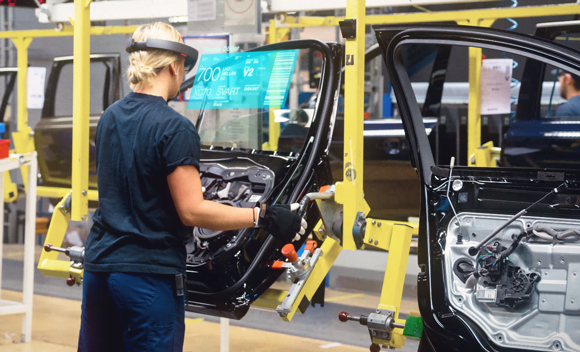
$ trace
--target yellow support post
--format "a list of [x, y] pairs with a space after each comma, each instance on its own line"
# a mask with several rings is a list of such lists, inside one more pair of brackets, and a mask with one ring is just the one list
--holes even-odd
[[[17, 97], [17, 132], [12, 133], [13, 140], [16, 151], [20, 154], [25, 154], [34, 151], [34, 142], [32, 130], [28, 125], [27, 90], [28, 53], [28, 48], [34, 38], [30, 37], [17, 37], [12, 39], [17, 51], [18, 80]], [[28, 165], [21, 168], [23, 182], [26, 190], [27, 184], [27, 177], [23, 176], [28, 174]]]
[[278, 42], [277, 33], [277, 24], [275, 19], [271, 19], [273, 20], [270, 20], [269, 30], [268, 35], [269, 33], [269, 44], [273, 44]]
[[[481, 107], [480, 103], [481, 99], [481, 78], [480, 74], [482, 61], [482, 49], [475, 47], [469, 47], [469, 94], [468, 117], [468, 135], [467, 139], [468, 149], [468, 155], [474, 154], [476, 149], [481, 146]], [[491, 26], [495, 21], [495, 19], [488, 19], [486, 20], [478, 18], [464, 21], [457, 21], [461, 25], [467, 25], [487, 27]], [[475, 162], [470, 158], [467, 163], [471, 165]]]
[[[413, 234], [416, 233], [417, 229], [405, 223], [401, 223], [376, 219], [372, 219], [368, 218], [365, 235], [366, 245], [371, 245], [389, 252], [387, 262], [383, 283], [380, 302], [378, 308], [380, 310], [395, 311], [394, 317], [396, 322], [405, 324], [405, 320], [399, 319], [399, 315], [409, 255], [409, 250]], [[403, 330], [398, 328], [393, 330], [390, 340], [386, 340], [373, 338], [374, 343], [400, 349], [405, 343], [405, 336], [403, 336]]]
[[481, 144], [481, 116], [480, 112], [481, 86], [480, 76], [482, 56], [482, 48], [469, 47], [469, 66], [468, 70], [469, 74], [469, 92], [468, 115], [468, 136], [467, 140], [468, 144], [468, 155], [471, 155]]
[[17, 49], [18, 83], [17, 99], [18, 101], [18, 123], [17, 125], [18, 131], [23, 131], [27, 128], [29, 128], [28, 124], [27, 97], [27, 81], [28, 59], [28, 48], [34, 38], [28, 37], [19, 37], [12, 39], [14, 44]]
[[363, 140], [364, 122], [363, 114], [364, 110], [365, 24], [366, 9], [364, 0], [347, 0], [346, 17], [350, 19], [356, 20], [356, 38], [346, 39], [345, 52], [346, 57], [345, 70], [345, 81], [349, 83], [345, 85], [344, 113], [344, 146], [343, 183], [336, 186], [336, 200], [343, 205], [343, 249], [357, 250], [352, 233], [354, 222], [359, 211], [368, 214], [370, 209], [363, 197], [363, 168], [364, 146]]
[[410, 226], [396, 223], [393, 227], [390, 242], [389, 254], [383, 284], [380, 302], [379, 309], [388, 309], [396, 312], [395, 318], [398, 318], [405, 278], [410, 246], [414, 229]]
[[93, 0], [75, 0], [74, 39], [73, 84], [73, 125], [72, 158], [72, 211], [71, 218], [75, 221], [83, 221], [87, 219], [88, 207], [88, 197], [89, 141], [90, 87], [90, 4]]

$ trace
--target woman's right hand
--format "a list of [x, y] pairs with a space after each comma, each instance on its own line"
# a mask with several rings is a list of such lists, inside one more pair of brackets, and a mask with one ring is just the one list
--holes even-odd
[[257, 224], [257, 226], [266, 230], [276, 238], [288, 243], [299, 240], [301, 235], [304, 235], [307, 227], [306, 221], [297, 214], [292, 211], [292, 208], [298, 209], [298, 204], [288, 205], [278, 205], [268, 206], [263, 203], [259, 209]]

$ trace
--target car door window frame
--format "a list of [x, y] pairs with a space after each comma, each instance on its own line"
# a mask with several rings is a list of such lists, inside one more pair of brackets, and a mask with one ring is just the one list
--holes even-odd
[[[401, 117], [409, 139], [412, 156], [415, 160], [420, 172], [420, 177], [425, 184], [431, 186], [432, 167], [436, 166], [426, 133], [423, 124], [422, 115], [400, 54], [402, 46], [412, 44], [434, 44], [455, 46], [472, 47], [499, 51], [522, 56], [529, 59], [533, 59], [568, 71], [580, 75], [580, 53], [562, 45], [545, 40], [526, 35], [485, 28], [455, 26], [451, 27], [436, 26], [430, 27], [400, 28], [376, 25], [375, 29], [378, 41], [382, 41], [384, 35], [389, 39], [387, 46], [383, 46], [383, 54], [399, 106]], [[392, 31], [398, 31], [393, 36]]]
[[[110, 105], [121, 98], [122, 85], [119, 78], [121, 69], [120, 54], [92, 54], [90, 58], [91, 63], [95, 63], [100, 62], [104, 64], [106, 68], [106, 76], [104, 80], [103, 95], [103, 103], [102, 112]], [[45, 103], [42, 110], [41, 118], [50, 118], [55, 117], [56, 96], [58, 89], [59, 81], [62, 70], [66, 65], [73, 65], [73, 57], [62, 57], [60, 58], [55, 58], [49, 77], [45, 93]], [[105, 100], [105, 93], [107, 96]]]

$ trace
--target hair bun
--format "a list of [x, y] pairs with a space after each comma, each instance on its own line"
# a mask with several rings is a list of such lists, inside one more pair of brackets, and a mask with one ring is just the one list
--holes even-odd
[[[173, 63], [181, 59], [179, 55], [173, 52], [165, 50], [149, 50], [145, 51], [137, 51], [129, 54], [129, 66], [127, 70], [128, 79], [132, 90], [150, 86], [154, 83], [154, 80], [163, 69]], [[145, 41], [149, 38], [168, 40], [183, 43], [180, 33], [171, 26], [160, 21], [155, 23], [147, 24], [139, 27], [132, 36], [135, 41]]]

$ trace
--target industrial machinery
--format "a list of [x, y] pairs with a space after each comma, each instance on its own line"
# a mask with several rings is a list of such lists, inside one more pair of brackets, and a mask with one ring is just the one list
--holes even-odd
[[[346, 45], [344, 49], [345, 111], [342, 160], [343, 182], [333, 183], [327, 158], [339, 92], [342, 53], [341, 46], [313, 41], [301, 41], [265, 46], [249, 52], [265, 55], [292, 57], [296, 51], [313, 50], [322, 54], [323, 62], [319, 96], [312, 108], [284, 108], [284, 100], [274, 104], [240, 108], [220, 108], [236, 100], [218, 99], [217, 95], [235, 95], [231, 88], [214, 91], [211, 81], [225, 71], [231, 83], [254, 72], [235, 67], [236, 53], [216, 66], [206, 66], [189, 85], [195, 98], [188, 103], [187, 115], [197, 126], [204, 146], [202, 165], [204, 196], [233, 206], [247, 207], [256, 202], [289, 203], [300, 201], [316, 244], [310, 243], [301, 257], [259, 229], [217, 233], [197, 228], [188, 244], [188, 310], [241, 319], [251, 304], [275, 309], [283, 320], [290, 321], [296, 311], [304, 312], [341, 249], [356, 250], [370, 246], [390, 251], [380, 303], [376, 310], [357, 317], [341, 313], [341, 321], [357, 321], [367, 326], [374, 351], [381, 345], [392, 349], [404, 346], [406, 336], [422, 338], [421, 351], [464, 351], [479, 345], [488, 350], [497, 347], [531, 349], [530, 343], [546, 350], [576, 348], [574, 337], [562, 326], [554, 336], [533, 340], [535, 328], [526, 329], [520, 311], [538, 327], [558, 315], [574, 319], [565, 309], [544, 314], [537, 304], [537, 291], [543, 287], [545, 262], [555, 261], [540, 238], [573, 239], [575, 235], [575, 174], [528, 171], [494, 171], [457, 167], [452, 178], [452, 168], [436, 167], [420, 108], [416, 102], [406, 66], [400, 47], [418, 40], [436, 46], [462, 44], [469, 51], [470, 104], [468, 114], [468, 155], [477, 155], [481, 142], [478, 98], [482, 46], [526, 56], [532, 49], [541, 54], [534, 59], [577, 72], [578, 53], [550, 43], [508, 33], [457, 27], [407, 29], [403, 27], [375, 27], [400, 110], [412, 160], [422, 182], [419, 289], [422, 318], [410, 316], [405, 320], [399, 318], [401, 297], [413, 228], [406, 223], [373, 218], [363, 193], [364, 167], [364, 82], [365, 24], [457, 21], [461, 24], [490, 26], [496, 18], [571, 14], [579, 10], [576, 4], [516, 9], [499, 9], [389, 16], [366, 16], [364, 1], [348, 1], [346, 20], [334, 18], [303, 19], [310, 24], [341, 26]], [[89, 188], [89, 145], [90, 127], [86, 88], [88, 56], [90, 10], [87, 2], [75, 1], [75, 107], [73, 116], [72, 190], [44, 189], [45, 194], [63, 196], [55, 212], [46, 241], [59, 246], [68, 221], [85, 219], [89, 199], [97, 199]], [[56, 252], [44, 250], [38, 267], [43, 273], [82, 281], [82, 270], [77, 259], [70, 263], [56, 260]], [[285, 23], [270, 22], [270, 43], [276, 43], [285, 31], [306, 25], [299, 20]], [[288, 291], [268, 289], [281, 274], [285, 270], [293, 285]], [[510, 213], [524, 209], [545, 195], [544, 201], [529, 209], [529, 214], [507, 224]], [[471, 244], [498, 229], [498, 236], [470, 255]], [[525, 225], [508, 234], [500, 232], [519, 221]], [[526, 221], [538, 223], [535, 237], [528, 232]], [[565, 195], [562, 200], [549, 191], [555, 187]], [[566, 228], [551, 219], [563, 215]], [[291, 138], [280, 138], [291, 125]], [[555, 197], [559, 200], [546, 208], [545, 202]], [[457, 297], [448, 296], [451, 288], [459, 290]], [[468, 220], [479, 228], [467, 227]]]

